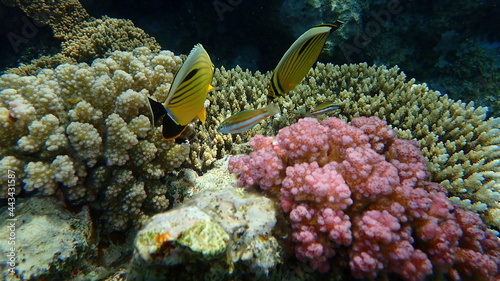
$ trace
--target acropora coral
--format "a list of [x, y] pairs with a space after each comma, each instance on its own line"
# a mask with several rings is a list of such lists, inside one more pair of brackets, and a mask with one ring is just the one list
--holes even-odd
[[474, 277], [492, 281], [500, 278], [500, 242], [474, 212], [462, 210], [447, 198], [445, 189], [430, 181], [425, 160], [416, 141], [398, 139], [395, 132], [383, 121], [376, 117], [360, 117], [352, 119], [350, 126], [345, 121], [335, 118], [328, 118], [320, 122], [313, 118], [300, 119], [297, 123], [280, 130], [276, 137], [254, 136], [250, 142], [254, 153], [229, 159], [229, 171], [238, 175], [238, 184], [245, 187], [258, 187], [279, 198], [280, 204], [291, 224], [296, 257], [320, 271], [327, 271], [334, 265], [342, 266], [346, 258], [352, 275], [357, 278], [383, 278], [394, 272], [406, 280], [424, 280], [427, 274], [445, 275], [454, 280], [467, 280]]
[[467, 104], [453, 100], [438, 92], [429, 89], [426, 84], [419, 84], [413, 79], [408, 80], [398, 67], [372, 66], [365, 64], [337, 65], [318, 63], [298, 86], [288, 94], [277, 99], [276, 103], [280, 106], [282, 114], [257, 124], [252, 130], [237, 135], [220, 135], [215, 129], [226, 117], [239, 111], [264, 107], [268, 102], [265, 96], [269, 74], [255, 73], [237, 67], [231, 70], [217, 69], [214, 84], [219, 90], [208, 97], [211, 102], [208, 112], [207, 128], [206, 139], [210, 139], [211, 147], [217, 147], [218, 151], [211, 150], [213, 155], [235, 154], [239, 152], [238, 147], [232, 144], [247, 141], [253, 134], [275, 135], [278, 129], [295, 122], [323, 102], [331, 101], [340, 105], [341, 109], [333, 114], [346, 121], [361, 116], [376, 116], [388, 122], [401, 138], [418, 140], [427, 159], [433, 180], [450, 191], [453, 200], [466, 208], [480, 213], [488, 225], [500, 230], [500, 194], [499, 190], [500, 158], [500, 118], [488, 117], [488, 107], [475, 107], [473, 102]]

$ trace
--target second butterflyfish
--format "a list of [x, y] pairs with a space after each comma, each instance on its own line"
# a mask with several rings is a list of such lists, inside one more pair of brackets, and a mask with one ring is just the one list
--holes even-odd
[[180, 136], [188, 124], [194, 120], [196, 116], [204, 123], [206, 118], [206, 112], [204, 106], [205, 101], [209, 91], [213, 89], [211, 84], [214, 71], [214, 66], [208, 54], [201, 44], [197, 44], [193, 48], [180, 69], [174, 78], [165, 102], [161, 103], [148, 97], [153, 119], [153, 124], [163, 117], [163, 128], [162, 133], [164, 138], [169, 139], [174, 139]]
[[272, 99], [276, 98], [279, 95], [284, 95], [295, 87], [304, 78], [318, 58], [322, 50], [330, 32], [337, 30], [344, 23], [340, 21], [337, 21], [332, 24], [327, 23], [314, 26], [299, 37], [286, 52], [279, 62], [273, 72], [268, 90], [268, 97]]
[[280, 113], [280, 109], [273, 104], [268, 104], [266, 107], [254, 110], [247, 110], [239, 112], [229, 117], [220, 124], [217, 130], [222, 133], [239, 133], [245, 131], [254, 127], [257, 123], [266, 118], [274, 115]]

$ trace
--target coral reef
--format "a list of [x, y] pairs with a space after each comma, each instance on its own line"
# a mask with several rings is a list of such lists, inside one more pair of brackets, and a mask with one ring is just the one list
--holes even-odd
[[344, 26], [332, 36], [325, 49], [329, 56], [323, 61], [333, 61], [337, 63], [367, 62], [379, 65], [398, 65], [410, 76], [427, 83], [433, 88], [449, 95], [455, 100], [474, 101], [479, 105], [491, 107], [491, 116], [500, 116], [499, 68], [500, 64], [498, 53], [500, 46], [499, 27], [496, 23], [498, 8], [490, 1], [484, 0], [471, 2], [463, 0], [456, 2], [456, 6], [449, 7], [449, 0], [442, 0], [424, 3], [412, 1], [407, 2], [391, 0], [385, 1], [359, 1], [304, 0], [284, 3], [280, 9], [280, 18], [296, 37], [311, 26], [319, 23], [339, 19], [346, 22]]
[[[13, 255], [16, 265], [16, 275], [9, 273], [4, 263], [0, 275], [2, 280], [66, 280], [69, 272], [76, 268], [76, 264], [85, 256], [95, 254], [92, 245], [92, 237], [93, 225], [90, 215], [89, 208], [85, 208], [77, 214], [72, 214], [63, 204], [52, 198], [33, 197], [23, 202], [17, 202], [15, 210], [16, 216], [16, 221], [3, 220], [0, 226], [0, 252], [5, 258]], [[9, 218], [8, 210], [3, 207], [2, 218]]]
[[280, 262], [280, 248], [276, 239], [271, 233], [276, 223], [276, 209], [273, 201], [263, 196], [247, 194], [244, 190], [236, 188], [231, 185], [224, 185], [213, 189], [205, 189], [186, 201], [179, 207], [164, 213], [157, 214], [150, 219], [143, 229], [138, 232], [135, 242], [135, 249], [128, 280], [199, 280], [200, 276], [205, 280], [239, 280], [244, 276], [263, 277]]
[[[124, 230], [132, 224], [138, 224], [150, 214], [163, 210], [168, 206], [167, 189], [162, 180], [170, 171], [182, 165], [191, 153], [189, 145], [164, 140], [157, 130], [152, 131], [145, 96], [167, 89], [182, 59], [169, 52], [152, 53], [148, 47], [141, 47], [132, 52], [116, 52], [106, 59], [97, 59], [90, 65], [82, 63], [77, 65], [63, 64], [54, 69], [44, 69], [35, 76], [22, 76], [7, 74], [0, 77], [1, 101], [0, 108], [2, 125], [0, 129], [0, 138], [2, 142], [0, 167], [17, 171], [19, 178], [16, 194], [35, 193], [43, 195], [53, 195], [60, 190], [71, 203], [93, 202], [97, 208], [105, 211], [104, 221], [108, 230]], [[0, 192], [2, 197], [6, 197], [6, 189], [2, 188]], [[4, 188], [6, 180], [3, 175], [1, 181]]]
[[267, 82], [266, 75], [259, 72], [253, 73], [237, 68], [228, 71], [222, 68], [216, 71], [214, 85], [220, 89], [208, 97], [212, 104], [208, 109], [207, 132], [200, 131], [202, 137], [210, 140], [211, 147], [217, 147], [218, 151], [211, 150], [211, 154], [219, 156], [229, 153], [233, 154], [244, 151], [232, 144], [247, 141], [253, 134], [274, 135], [278, 129], [295, 122], [322, 102], [331, 101], [338, 103], [341, 107], [340, 113], [334, 113], [340, 118], [346, 120], [361, 116], [376, 116], [388, 122], [398, 134], [400, 138], [418, 140], [428, 161], [433, 180], [449, 190], [454, 202], [458, 202], [462, 207], [482, 213], [484, 221], [500, 230], [499, 202], [500, 196], [498, 178], [499, 172], [500, 146], [500, 118], [487, 118], [488, 108], [480, 107], [455, 101], [436, 91], [429, 90], [426, 84], [417, 84], [414, 79], [407, 80], [405, 75], [396, 67], [388, 69], [384, 66], [377, 67], [364, 64], [355, 64], [338, 66], [318, 63], [298, 86], [287, 95], [279, 98], [276, 102], [281, 108], [282, 114], [257, 124], [252, 130], [236, 135], [221, 135], [216, 132], [216, 128], [226, 117], [239, 111], [264, 107], [268, 101], [265, 97]]
[[[25, 192], [38, 191], [43, 194], [51, 194], [62, 185], [65, 193], [70, 200], [93, 202], [100, 196], [102, 206], [113, 211], [108, 215], [120, 217], [110, 228], [123, 229], [129, 220], [119, 215], [130, 211], [122, 205], [127, 184], [134, 185], [136, 201], [131, 209], [139, 217], [145, 217], [143, 211], [137, 214], [138, 209], [160, 210], [168, 204], [164, 194], [166, 189], [158, 180], [183, 164], [204, 172], [225, 155], [245, 152], [249, 149], [243, 145], [255, 133], [274, 135], [278, 129], [291, 124], [324, 101], [333, 101], [341, 105], [339, 117], [347, 121], [354, 117], [376, 115], [391, 124], [401, 138], [418, 140], [423, 148], [433, 180], [448, 189], [456, 202], [467, 208], [481, 213], [488, 225], [500, 226], [498, 199], [498, 160], [500, 156], [499, 120], [495, 118], [486, 119], [488, 109], [454, 101], [406, 78], [397, 68], [369, 67], [365, 64], [337, 66], [318, 64], [298, 86], [288, 94], [277, 99], [276, 104], [281, 107], [282, 114], [259, 123], [253, 129], [241, 134], [221, 134], [215, 129], [227, 117], [239, 111], [264, 107], [268, 102], [265, 94], [270, 74], [246, 71], [238, 67], [232, 70], [216, 69], [213, 85], [218, 89], [208, 96], [207, 119], [205, 126], [189, 126], [189, 143], [177, 143], [163, 140], [160, 134], [150, 130], [149, 115], [144, 99], [147, 94], [159, 101], [166, 98], [174, 74], [182, 60], [167, 51], [153, 53], [147, 48], [138, 48], [131, 52], [116, 52], [106, 59], [97, 59], [91, 64], [63, 64], [52, 70], [46, 69], [33, 76], [8, 74], [0, 77], [2, 101], [0, 108], [0, 136], [4, 144], [0, 151], [0, 166], [17, 171], [25, 181]], [[19, 184], [17, 188], [18, 195], [23, 187]], [[5, 174], [0, 181], [6, 183]]]
[[70, 32], [79, 24], [92, 18], [83, 7], [78, 0], [58, 1], [50, 1], [38, 0], [26, 2], [27, 1], [13, 0], [3, 1], [6, 5], [19, 7], [30, 17], [36, 20], [40, 24], [46, 24], [50, 26], [53, 31], [56, 38], [65, 39]]
[[156, 52], [160, 51], [160, 47], [154, 38], [146, 34], [142, 29], [135, 27], [131, 20], [116, 19], [104, 16], [104, 17], [90, 21], [85, 21], [69, 32], [65, 36], [66, 40], [62, 42], [62, 55], [73, 58], [78, 62], [90, 62], [96, 58], [109, 56], [112, 52], [117, 50], [124, 51], [130, 51], [135, 48], [145, 46]]
[[327, 272], [332, 264], [342, 265], [344, 259], [348, 259], [352, 275], [357, 278], [383, 278], [394, 272], [407, 280], [424, 280], [426, 275], [433, 273], [437, 275], [445, 274], [454, 280], [463, 280], [480, 276], [485, 280], [497, 280], [500, 276], [500, 242], [492, 232], [486, 231], [486, 227], [477, 214], [453, 206], [446, 196], [446, 191], [435, 183], [429, 182], [425, 159], [415, 141], [397, 139], [395, 132], [377, 117], [360, 117], [352, 119], [351, 126], [341, 119], [331, 118], [322, 121], [312, 118], [300, 119], [297, 123], [280, 130], [275, 138], [258, 135], [250, 140], [254, 153], [229, 160], [229, 171], [239, 175], [238, 184], [247, 187], [257, 186], [278, 197], [283, 211], [287, 213], [293, 229], [292, 238], [296, 244], [295, 251], [297, 259], [308, 262], [314, 269]]
[[50, 56], [43, 56], [17, 68], [8, 69], [7, 73], [20, 74], [35, 74], [43, 68], [55, 67], [62, 62], [84, 62], [91, 63], [94, 58], [108, 57], [114, 50], [131, 51], [135, 48], [145, 46], [156, 52], [160, 52], [160, 47], [156, 40], [145, 33], [142, 29], [135, 27], [132, 21], [112, 18], [105, 16], [97, 20], [90, 16], [78, 0], [62, 1], [50, 1], [38, 0], [28, 2], [16, 0], [8, 2], [9, 6], [16, 6], [22, 9], [25, 13], [39, 24], [46, 24], [50, 26], [56, 39], [61, 39], [61, 52]]

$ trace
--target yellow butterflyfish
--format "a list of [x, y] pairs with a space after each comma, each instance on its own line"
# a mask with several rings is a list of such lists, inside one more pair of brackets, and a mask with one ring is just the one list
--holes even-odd
[[167, 97], [164, 103], [160, 103], [149, 98], [149, 102], [153, 118], [153, 125], [163, 116], [163, 136], [167, 139], [175, 139], [182, 133], [187, 125], [194, 120], [197, 115], [204, 124], [206, 117], [204, 105], [208, 92], [213, 89], [211, 84], [214, 71], [214, 66], [208, 54], [201, 44], [197, 44], [191, 51], [183, 65], [175, 76]]
[[340, 21], [336, 21], [335, 23], [331, 24], [326, 23], [317, 25], [308, 30], [297, 39], [286, 52], [279, 62], [273, 72], [268, 90], [268, 97], [272, 99], [276, 98], [279, 95], [284, 95], [295, 87], [304, 78], [319, 56], [328, 37], [329, 33], [339, 28], [344, 23]]

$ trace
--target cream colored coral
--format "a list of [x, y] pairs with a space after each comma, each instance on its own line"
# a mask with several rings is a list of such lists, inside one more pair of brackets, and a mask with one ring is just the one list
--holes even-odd
[[[9, 191], [7, 187], [14, 187], [15, 189], [14, 195], [17, 195], [22, 191], [20, 179], [24, 177], [24, 163], [19, 159], [13, 156], [7, 156], [0, 159], [0, 170], [4, 172], [0, 176], [0, 182], [1, 186], [6, 188], [0, 189], [0, 198], [8, 198], [8, 191]], [[14, 180], [14, 183], [9, 185], [9, 180], [8, 175], [11, 170], [18, 180]]]
[[[129, 89], [118, 96], [115, 102], [116, 111], [123, 119], [127, 121], [139, 115], [139, 109], [147, 107], [147, 99], [148, 91], [144, 89], [140, 92], [137, 92], [133, 90]], [[142, 121], [143, 124], [146, 121]]]
[[134, 146], [132, 156], [132, 160], [136, 165], [141, 166], [152, 161], [156, 156], [156, 154], [158, 150], [155, 145], [155, 144], [150, 142], [146, 140], [140, 140], [136, 146]]
[[173, 168], [177, 168], [180, 167], [189, 156], [190, 150], [190, 146], [186, 143], [182, 143], [184, 144], [176, 144], [171, 147], [165, 154], [166, 160], [169, 166]]
[[92, 124], [87, 123], [75, 122], [71, 122], [66, 129], [66, 133], [70, 141], [71, 145], [81, 159], [85, 161], [89, 167], [93, 167], [96, 163], [98, 158], [102, 153], [102, 139], [97, 130]]
[[20, 138], [17, 144], [19, 149], [25, 152], [34, 152], [39, 151], [50, 136], [59, 126], [59, 120], [53, 114], [49, 114], [42, 117], [39, 121], [35, 121], [28, 127], [29, 131], [29, 135]]
[[25, 170], [26, 176], [23, 180], [24, 184], [24, 189], [28, 191], [33, 191], [38, 188], [44, 195], [54, 195], [57, 185], [53, 178], [54, 176], [53, 171], [49, 164], [39, 161], [37, 162], [31, 162], [26, 165]]
[[28, 125], [30, 125], [36, 118], [36, 111], [33, 105], [28, 101], [16, 90], [8, 87], [18, 87], [17, 83], [11, 83], [10, 79], [19, 79], [19, 76], [15, 75], [5, 75], [0, 77], [0, 87], [5, 90], [0, 91], [0, 96], [2, 97], [0, 100], [0, 117], [1, 121], [0, 132], [0, 137], [3, 139], [9, 138], [9, 140], [21, 132], [26, 131]]
[[[135, 224], [134, 220], [143, 220], [148, 216], [139, 206], [154, 199], [155, 208], [145, 208], [150, 211], [167, 208], [166, 190], [160, 180], [176, 166], [189, 160], [185, 148], [179, 150], [173, 141], [165, 141], [161, 135], [161, 129], [151, 133], [150, 114], [146, 101], [148, 96], [159, 88], [169, 88], [173, 78], [173, 72], [178, 70], [181, 59], [168, 51], [153, 53], [148, 47], [141, 47], [132, 52], [115, 52], [107, 58], [94, 60], [91, 64], [63, 64], [54, 69], [41, 70], [34, 76], [8, 74], [0, 76], [0, 121], [0, 136], [3, 146], [0, 150], [0, 156], [3, 163], [19, 170], [19, 179], [18, 193], [22, 188], [34, 194], [54, 194], [57, 189], [61, 190], [68, 201], [89, 202], [102, 199], [101, 193], [112, 185], [124, 195], [111, 199], [110, 204], [94, 203], [105, 212], [112, 214], [104, 220], [118, 222], [105, 225], [107, 230], [119, 229]], [[128, 187], [144, 182], [146, 196], [136, 196], [133, 205], [122, 206]], [[130, 181], [115, 180], [119, 175], [112, 172], [121, 169], [134, 172]], [[128, 217], [121, 208], [141, 209]], [[6, 185], [1, 185], [0, 194], [7, 192]], [[170, 153], [173, 157], [167, 161], [165, 156]]]
[[95, 124], [102, 120], [103, 114], [99, 109], [94, 108], [91, 104], [84, 100], [78, 102], [75, 107], [68, 112], [68, 115], [71, 121], [76, 122], [88, 123]]
[[138, 142], [137, 136], [127, 127], [127, 123], [117, 114], [113, 112], [105, 121], [107, 127], [106, 142], [110, 144], [105, 148], [105, 152], [104, 152], [106, 159], [108, 165], [124, 165], [128, 161], [129, 157], [127, 150], [135, 146]]
[[144, 115], [140, 115], [135, 117], [128, 123], [128, 125], [129, 129], [140, 138], [145, 138], [148, 134], [150, 132], [151, 126], [149, 118]]
[[78, 181], [78, 177], [76, 175], [74, 164], [68, 155], [58, 155], [54, 160], [51, 165], [51, 167], [53, 170], [54, 179], [58, 182], [62, 183], [67, 187], [72, 187], [76, 185]]

